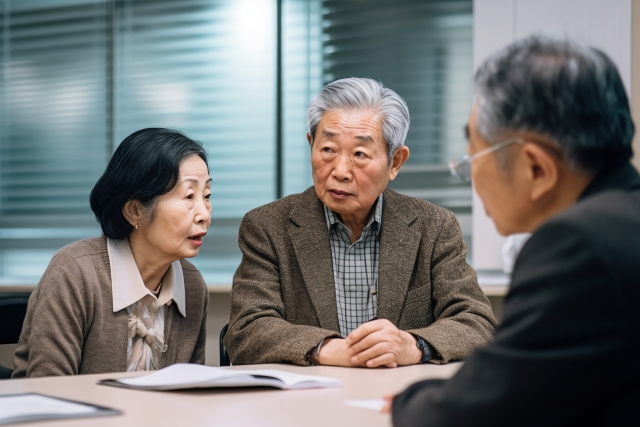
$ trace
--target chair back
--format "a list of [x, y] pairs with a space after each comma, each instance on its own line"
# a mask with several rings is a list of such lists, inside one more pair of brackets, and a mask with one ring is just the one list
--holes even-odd
[[18, 342], [26, 314], [27, 306], [30, 293], [8, 293], [6, 294], [0, 294], [0, 325], [3, 325], [0, 329], [0, 344], [14, 344]]
[[219, 340], [220, 365], [221, 366], [230, 366], [231, 364], [229, 356], [223, 342], [225, 336], [228, 330], [228, 324], [226, 324], [221, 330]]
[[[18, 342], [26, 314], [27, 306], [30, 293], [7, 293], [5, 294], [0, 294], [0, 345], [7, 344], [14, 344]], [[0, 379], [10, 379], [13, 370], [0, 365]]]

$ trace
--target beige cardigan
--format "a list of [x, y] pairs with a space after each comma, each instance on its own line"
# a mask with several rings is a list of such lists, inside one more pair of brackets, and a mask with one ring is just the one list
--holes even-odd
[[[234, 365], [283, 362], [306, 364], [305, 354], [325, 337], [339, 337], [335, 288], [328, 231], [322, 204], [312, 187], [303, 193], [286, 197], [247, 213], [240, 228], [239, 241], [243, 257], [234, 279], [231, 296], [231, 319], [224, 343]], [[466, 249], [458, 222], [452, 212], [422, 200], [402, 195], [385, 189], [381, 228], [377, 317], [388, 319], [399, 328], [421, 337], [434, 347], [441, 358], [433, 363], [443, 363], [464, 358], [474, 349], [487, 343], [492, 339], [496, 323], [489, 302], [478, 285], [475, 271], [465, 262]]]
[[[64, 247], [55, 254], [40, 282], [30, 297], [24, 325], [14, 357], [15, 367], [13, 378], [115, 372], [125, 372], [127, 367], [128, 317], [126, 309], [113, 313], [111, 281], [106, 237], [82, 240]], [[176, 363], [205, 363], [206, 318], [208, 299], [208, 292], [202, 276], [190, 262], [180, 260], [184, 276], [187, 318], [181, 315], [174, 303], [166, 308], [165, 326], [168, 348], [159, 359], [161, 368]]]

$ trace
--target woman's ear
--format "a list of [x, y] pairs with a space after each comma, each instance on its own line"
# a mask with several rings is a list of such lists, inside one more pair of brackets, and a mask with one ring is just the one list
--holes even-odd
[[141, 203], [137, 200], [130, 200], [125, 203], [123, 210], [123, 214], [125, 218], [136, 230], [143, 217]]

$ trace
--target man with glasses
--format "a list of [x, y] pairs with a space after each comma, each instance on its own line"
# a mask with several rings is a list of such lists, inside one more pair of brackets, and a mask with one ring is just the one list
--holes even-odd
[[387, 402], [395, 426], [601, 426], [640, 425], [640, 318], [636, 304], [640, 299], [640, 176], [630, 163], [634, 127], [625, 90], [615, 65], [603, 52], [569, 39], [535, 35], [512, 44], [488, 59], [475, 74], [475, 103], [468, 123], [469, 155], [450, 163], [453, 174], [471, 180], [501, 235], [526, 232], [534, 233], [521, 251], [514, 268], [510, 292], [505, 301], [504, 318], [492, 343], [474, 352], [451, 380], [423, 380]]

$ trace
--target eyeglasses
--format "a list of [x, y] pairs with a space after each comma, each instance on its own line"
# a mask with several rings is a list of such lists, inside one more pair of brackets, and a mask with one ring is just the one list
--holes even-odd
[[450, 160], [449, 167], [451, 174], [463, 181], [471, 181], [471, 162], [478, 158], [514, 143], [524, 144], [524, 140], [520, 138], [511, 138], [493, 145], [470, 156], [469, 155], [465, 155], [459, 158]]

